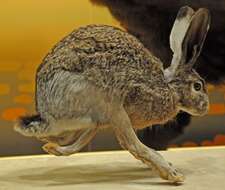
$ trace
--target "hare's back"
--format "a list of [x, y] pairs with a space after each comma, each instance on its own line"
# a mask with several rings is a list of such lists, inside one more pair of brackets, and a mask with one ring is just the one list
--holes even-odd
[[159, 88], [159, 85], [165, 86], [162, 68], [162, 64], [159, 59], [155, 58], [137, 39], [128, 33], [114, 27], [97, 25], [90, 25], [76, 30], [67, 36], [57, 44], [53, 48], [47, 55], [37, 70], [36, 81], [36, 104], [39, 112], [48, 113], [55, 115], [60, 113], [59, 110], [63, 110], [60, 114], [63, 115], [69, 112], [73, 114], [74, 104], [71, 103], [72, 100], [77, 101], [79, 99], [76, 94], [80, 94], [80, 92], [87, 92], [87, 86], [90, 84], [102, 89], [106, 92], [115, 93], [120, 97], [125, 96], [135, 87], [141, 83], [152, 89]]
[[83, 73], [88, 71], [91, 69], [101, 69], [101, 72], [107, 71], [116, 72], [115, 70], [122, 72], [128, 72], [132, 70], [136, 70], [140, 71], [142, 70], [149, 71], [154, 70], [150, 67], [156, 67], [156, 70], [162, 70], [162, 66], [161, 62], [150, 53], [135, 37], [120, 29], [111, 26], [101, 25], [90, 25], [75, 30], [54, 46], [52, 50], [47, 54], [42, 63], [39, 67], [37, 73], [38, 78], [51, 76], [59, 69], [63, 69], [78, 73]]

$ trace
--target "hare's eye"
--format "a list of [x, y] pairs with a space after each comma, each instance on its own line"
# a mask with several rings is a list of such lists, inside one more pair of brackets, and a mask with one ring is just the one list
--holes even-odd
[[196, 91], [200, 91], [202, 88], [202, 83], [198, 82], [195, 82], [193, 86]]

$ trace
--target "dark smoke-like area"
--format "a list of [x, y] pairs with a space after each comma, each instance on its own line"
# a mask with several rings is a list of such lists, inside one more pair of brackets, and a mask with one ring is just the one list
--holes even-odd
[[165, 66], [169, 66], [172, 57], [172, 53], [169, 46], [169, 35], [178, 10], [182, 6], [188, 5], [195, 9], [202, 7], [208, 8], [210, 10], [212, 19], [210, 30], [209, 32], [201, 54], [196, 65], [196, 69], [201, 76], [205, 78], [207, 82], [217, 84], [225, 80], [225, 0], [218, 0], [214, 1], [210, 0], [90, 0], [94, 3], [107, 6], [114, 17], [119, 20], [122, 26], [127, 29], [128, 32], [134, 35], [152, 52], [164, 62]]
[[[208, 83], [217, 84], [223, 83], [225, 80], [225, 0], [218, 0], [214, 1], [210, 0], [90, 0], [92, 3], [103, 6], [107, 6], [112, 14], [121, 24], [127, 31], [137, 37], [152, 53], [163, 61], [165, 67], [169, 66], [172, 58], [172, 53], [169, 46], [169, 35], [178, 10], [183, 6], [188, 5], [195, 9], [202, 7], [209, 8], [211, 15], [211, 26], [209, 31], [201, 54], [196, 65], [195, 66], [197, 71]], [[154, 126], [150, 128], [147, 128], [139, 133], [140, 139], [147, 145], [157, 149], [165, 149], [170, 141], [182, 134], [183, 130], [190, 122], [190, 115], [183, 113], [179, 113], [174, 122], [166, 124], [162, 126]]]

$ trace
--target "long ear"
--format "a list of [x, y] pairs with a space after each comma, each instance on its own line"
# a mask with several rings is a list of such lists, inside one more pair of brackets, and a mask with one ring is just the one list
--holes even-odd
[[180, 8], [170, 34], [170, 47], [173, 52], [176, 56], [181, 56], [182, 52], [182, 44], [188, 29], [190, 25], [191, 19], [194, 14], [195, 13], [193, 9], [187, 6]]
[[179, 10], [173, 26], [170, 35], [170, 47], [173, 52], [173, 58], [171, 62], [171, 65], [166, 69], [164, 71], [165, 78], [169, 81], [172, 80], [173, 76], [175, 73], [182, 58], [182, 46], [185, 36], [190, 25], [191, 19], [195, 12], [194, 11], [191, 7], [185, 6]]
[[201, 8], [196, 12], [191, 20], [191, 22], [187, 32], [183, 41], [182, 47], [183, 55], [183, 63], [188, 64], [192, 67], [199, 55], [202, 49], [207, 33], [209, 29], [210, 21], [210, 15], [208, 10], [204, 8]]
[[172, 79], [178, 67], [183, 64], [190, 64], [190, 67], [195, 62], [201, 51], [209, 26], [210, 20], [210, 16], [208, 10], [201, 8], [195, 13], [191, 7], [185, 6], [180, 9], [178, 13], [171, 32], [170, 37], [170, 45], [173, 52], [173, 58], [170, 66], [165, 71], [165, 76], [168, 81]]

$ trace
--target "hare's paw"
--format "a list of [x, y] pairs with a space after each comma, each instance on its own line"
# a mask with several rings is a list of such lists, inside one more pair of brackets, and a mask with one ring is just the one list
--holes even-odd
[[62, 155], [60, 154], [61, 153], [57, 151], [57, 146], [59, 145], [52, 143], [48, 143], [43, 146], [42, 147], [43, 150], [48, 153], [51, 154], [58, 156]]
[[167, 163], [166, 167], [164, 166], [159, 169], [160, 174], [161, 178], [168, 180], [174, 183], [179, 183], [183, 182], [185, 178], [183, 174], [178, 171], [176, 171], [178, 170], [174, 168], [171, 163]]
[[46, 144], [42, 147], [44, 151], [45, 151], [50, 154], [52, 154], [58, 156], [67, 156], [71, 154], [69, 151], [66, 151], [67, 149], [54, 143], [48, 143]]

